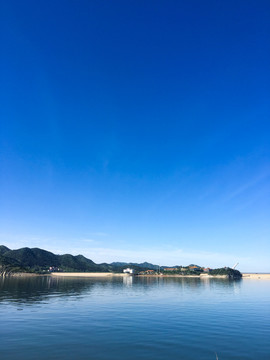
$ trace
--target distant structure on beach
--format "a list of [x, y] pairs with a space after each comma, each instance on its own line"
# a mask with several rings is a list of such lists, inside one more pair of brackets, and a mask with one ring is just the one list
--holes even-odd
[[134, 274], [134, 269], [128, 268], [124, 269], [123, 270], [124, 273]]

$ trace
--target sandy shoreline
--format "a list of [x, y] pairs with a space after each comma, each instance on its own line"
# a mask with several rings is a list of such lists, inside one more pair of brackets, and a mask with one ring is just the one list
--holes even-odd
[[268, 273], [261, 274], [259, 273], [243, 273], [242, 276], [243, 279], [253, 279], [270, 280], [270, 274]]
[[122, 273], [74, 273], [61, 272], [57, 273], [51, 273], [52, 276], [65, 277], [114, 277], [116, 276], [121, 277], [125, 277], [130, 276], [130, 274]]
[[[127, 277], [132, 276], [132, 275], [124, 273], [76, 273], [58, 272], [56, 273], [51, 273], [52, 276], [63, 277]], [[174, 275], [155, 274], [153, 275], [146, 274], [144, 275], [134, 275], [137, 277], [148, 277], [153, 278], [157, 277], [164, 278], [193, 278], [206, 279], [217, 278], [224, 279], [228, 279], [228, 275], [216, 275], [212, 276], [207, 274], [203, 274], [203, 276], [197, 275], [182, 275], [178, 274]]]

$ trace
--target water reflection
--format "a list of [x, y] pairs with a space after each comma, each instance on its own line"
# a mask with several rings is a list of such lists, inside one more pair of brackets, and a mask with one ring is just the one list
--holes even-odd
[[60, 278], [48, 276], [39, 276], [37, 277], [21, 278], [12, 277], [0, 278], [0, 304], [4, 301], [26, 303], [44, 302], [49, 298], [55, 297], [72, 296], [79, 298], [83, 294], [87, 293], [90, 294], [95, 286], [109, 286], [111, 282], [107, 279], [99, 279], [94, 281], [84, 278], [78, 278], [74, 279], [66, 278]]
[[177, 286], [196, 288], [199, 287], [219, 287], [217, 286], [224, 287], [232, 288], [241, 284], [242, 279], [238, 279], [234, 280], [217, 278], [196, 278], [174, 277], [156, 277], [147, 276], [143, 277], [135, 277], [135, 283], [146, 284], [149, 286], [156, 286], [159, 284], [165, 284]]
[[215, 350], [220, 359], [233, 359], [238, 358], [250, 360], [257, 359], [269, 359], [269, 320], [270, 282], [234, 281], [219, 279], [144, 277], [86, 278], [61, 278], [45, 276], [30, 278], [0, 278], [0, 359], [13, 360], [45, 360], [49, 359], [82, 360], [88, 359], [115, 360], [127, 357], [131, 360], [197, 359], [204, 360], [215, 358]]
[[[39, 277], [20, 278], [12, 277], [0, 278], [0, 305], [4, 302], [24, 303], [29, 304], [33, 303], [46, 302], [49, 298], [74, 297], [78, 300], [84, 296], [92, 296], [93, 291], [101, 291], [105, 292], [106, 289], [111, 291], [118, 292], [124, 290], [130, 294], [140, 293], [142, 291], [145, 293], [158, 293], [160, 297], [165, 296], [174, 291], [185, 293], [187, 290], [189, 294], [195, 295], [210, 290], [221, 290], [225, 292], [238, 293], [241, 286], [242, 280], [233, 281], [224, 279], [207, 279], [191, 278], [147, 277], [134, 277], [132, 276], [120, 278], [100, 278], [96, 279], [90, 278], [62, 278], [47, 276], [37, 276]], [[166, 293], [159, 289], [165, 285]]]
[[133, 276], [129, 276], [125, 277], [124, 275], [123, 280], [123, 285], [130, 287], [132, 286], [134, 277]]

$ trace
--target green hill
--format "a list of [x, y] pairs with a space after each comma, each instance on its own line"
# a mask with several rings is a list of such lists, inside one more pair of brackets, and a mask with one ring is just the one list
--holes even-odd
[[227, 267], [225, 268], [221, 268], [213, 269], [210, 274], [214, 276], [215, 275], [227, 275], [233, 278], [241, 278], [242, 276], [241, 272], [235, 269], [234, 269]]
[[10, 249], [5, 246], [1, 245], [0, 246], [0, 255], [4, 255], [7, 251], [10, 251]]
[[148, 270], [156, 270], [156, 272], [159, 268], [159, 265], [155, 265], [147, 262], [141, 263], [134, 263], [118, 262], [114, 262], [109, 265], [111, 265], [120, 269], [126, 268], [128, 267], [133, 268], [139, 271]]
[[0, 255], [0, 276], [3, 274], [13, 272], [20, 272], [25, 271], [25, 270], [17, 260], [10, 258], [8, 258], [2, 255]]
[[30, 248], [26, 247], [15, 250], [12, 250], [2, 245], [0, 248], [0, 266], [1, 272], [5, 271], [12, 272], [25, 272], [44, 273], [48, 272], [50, 267], [60, 269], [60, 271], [73, 272], [122, 272], [124, 268], [131, 267], [137, 271], [152, 269], [156, 270], [158, 266], [146, 262], [141, 264], [131, 263], [118, 263], [106, 264], [108, 263], [97, 264], [91, 260], [81, 255], [74, 256], [69, 254], [61, 255], [56, 255], [51, 252], [37, 248]]
[[27, 248], [27, 247], [15, 250], [11, 250], [4, 246], [0, 246], [0, 266], [1, 272], [5, 271], [14, 272], [22, 271], [42, 273], [47, 272], [51, 266], [52, 267], [58, 268], [62, 271], [94, 272], [103, 272], [113, 270], [113, 268], [107, 264], [103, 264], [99, 265], [81, 255], [75, 256], [67, 254], [63, 255], [57, 255], [45, 250], [37, 248]]
[[54, 255], [53, 253], [37, 248], [33, 248], [31, 249], [26, 247], [16, 250], [10, 250], [4, 253], [4, 257], [17, 260], [22, 266], [31, 267], [38, 266], [42, 267], [51, 266], [60, 266], [60, 263], [57, 255]]
[[[0, 248], [0, 275], [2, 274], [18, 272], [25, 272], [45, 274], [49, 272], [50, 268], [54, 268], [53, 271], [76, 272], [122, 272], [124, 268], [129, 267], [138, 272], [149, 270], [159, 270], [158, 265], [154, 265], [146, 262], [142, 263], [136, 263], [114, 262], [110, 264], [105, 263], [97, 264], [91, 260], [81, 255], [74, 256], [69, 254], [61, 255], [56, 255], [51, 252], [42, 249], [25, 247], [17, 250], [11, 250], [5, 246], [1, 245]], [[231, 278], [238, 278], [242, 276], [239, 271], [229, 268], [212, 269], [209, 274], [214, 275], [227, 275]], [[197, 275], [203, 272], [203, 269], [199, 267], [199, 271], [193, 271], [186, 267], [187, 270], [183, 271], [180, 269], [170, 272], [166, 270], [166, 274], [171, 274], [193, 275]], [[161, 266], [160, 269], [164, 271], [164, 266]]]
[[60, 263], [60, 267], [68, 271], [72, 271], [74, 270], [84, 272], [101, 272], [108, 271], [108, 267], [105, 267], [101, 265], [95, 264], [92, 260], [88, 259], [81, 255], [76, 256], [68, 255], [70, 254], [67, 254], [59, 256]]

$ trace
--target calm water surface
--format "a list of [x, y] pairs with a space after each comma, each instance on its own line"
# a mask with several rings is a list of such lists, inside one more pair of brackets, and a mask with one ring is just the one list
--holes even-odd
[[113, 360], [125, 359], [132, 360], [138, 359], [157, 360], [174, 359], [216, 359], [216, 352], [219, 360], [232, 359], [270, 359], [270, 281], [256, 280], [243, 280], [237, 281], [170, 278], [135, 278], [93, 279], [71, 278], [61, 279], [46, 277], [35, 278], [0, 278], [0, 360], [74, 359]]

